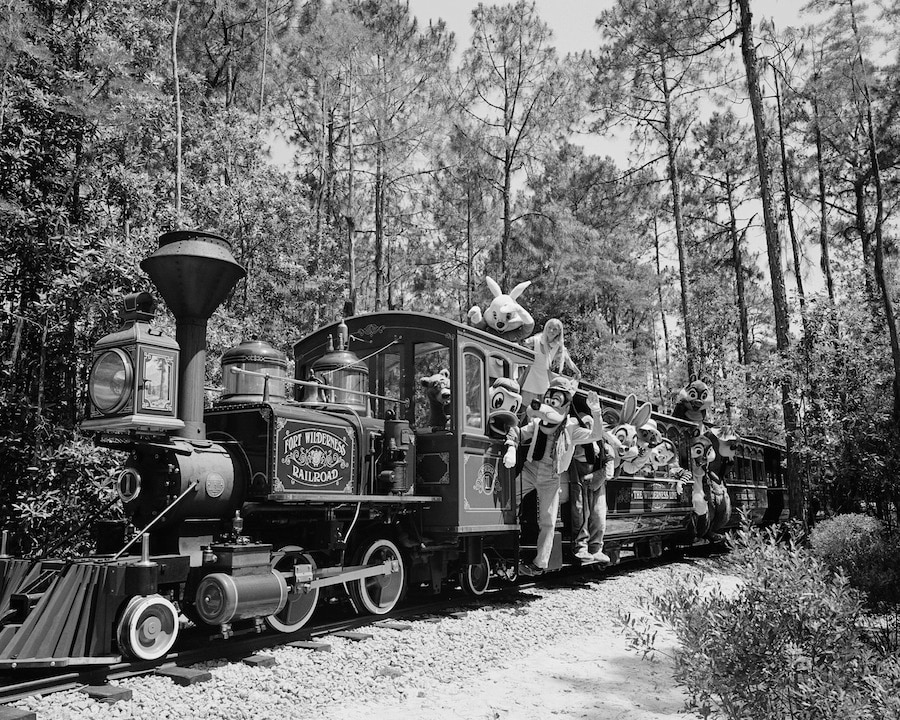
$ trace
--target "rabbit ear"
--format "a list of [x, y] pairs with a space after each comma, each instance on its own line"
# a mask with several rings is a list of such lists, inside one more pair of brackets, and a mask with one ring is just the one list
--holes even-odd
[[694, 382], [698, 380], [698, 376], [695, 374], [691, 374], [689, 377], [689, 384]]
[[626, 398], [623, 404], [620, 419], [620, 424], [632, 424], [632, 418], [635, 412], [636, 404], [636, 396], [630, 393]]
[[650, 404], [645, 402], [637, 411], [633, 419], [632, 424], [636, 427], [642, 427], [650, 418], [652, 409]]
[[498, 297], [503, 294], [501, 289], [497, 282], [490, 277], [486, 275], [485, 281], [493, 296]]
[[530, 280], [517, 284], [509, 294], [512, 299], [517, 299], [525, 289], [530, 286], [531, 282]]

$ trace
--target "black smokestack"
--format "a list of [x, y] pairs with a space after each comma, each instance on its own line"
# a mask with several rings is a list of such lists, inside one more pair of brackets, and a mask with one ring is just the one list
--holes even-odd
[[176, 339], [180, 348], [179, 413], [186, 426], [178, 434], [189, 439], [205, 440], [205, 425], [203, 421], [207, 321], [247, 271], [233, 258], [230, 243], [220, 236], [200, 231], [176, 231], [160, 235], [158, 250], [140, 263], [141, 268], [148, 274], [176, 319]]

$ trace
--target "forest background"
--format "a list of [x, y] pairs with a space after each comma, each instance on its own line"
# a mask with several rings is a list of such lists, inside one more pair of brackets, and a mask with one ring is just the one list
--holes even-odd
[[[114, 461], [79, 433], [92, 345], [118, 325], [115, 312], [124, 293], [151, 288], [137, 263], [155, 249], [159, 233], [178, 228], [205, 229], [227, 237], [249, 274], [210, 323], [210, 378], [222, 350], [255, 336], [289, 352], [292, 341], [355, 304], [356, 310], [400, 309], [432, 312], [463, 321], [468, 307], [487, 303], [486, 274], [506, 288], [532, 279], [522, 299], [540, 325], [552, 316], [564, 320], [569, 348], [585, 375], [611, 390], [636, 393], [667, 409], [690, 375], [702, 377], [714, 391], [714, 422], [785, 443], [792, 514], [868, 508], [893, 525], [900, 505], [900, 344], [896, 328], [897, 192], [900, 173], [898, 11], [854, 0], [814, 0], [791, 28], [751, 15], [753, 0], [611, 0], [597, 11], [594, 49], [563, 56], [534, 4], [480, 5], [471, 13], [471, 35], [461, 44], [441, 21], [418, 23], [406, 2], [362, 0], [1, 0], [0, 11], [0, 519], [22, 549], [47, 553], [70, 541], [95, 513], [109, 512], [114, 504]], [[631, 149], [612, 157], [586, 150], [612, 140]]]

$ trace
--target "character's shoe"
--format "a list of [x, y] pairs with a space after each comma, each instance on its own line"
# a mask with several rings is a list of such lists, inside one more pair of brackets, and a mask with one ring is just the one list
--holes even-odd
[[519, 564], [519, 574], [526, 576], [540, 576], [544, 574], [545, 570], [537, 566], [531, 562]]
[[608, 564], [611, 562], [611, 558], [600, 550], [592, 555], [594, 561], [601, 563]]
[[575, 558], [579, 560], [583, 564], [589, 563], [596, 562], [595, 556], [586, 549], [588, 548], [580, 548], [574, 554]]

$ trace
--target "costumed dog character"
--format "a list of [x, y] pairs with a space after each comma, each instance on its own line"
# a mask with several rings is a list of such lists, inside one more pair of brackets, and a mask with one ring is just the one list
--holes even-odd
[[489, 432], [492, 437], [505, 437], [510, 429], [518, 425], [518, 412], [521, 408], [522, 402], [519, 385], [515, 380], [501, 377], [494, 380], [489, 391], [489, 404], [488, 427]]
[[529, 421], [525, 426], [511, 428], [506, 439], [507, 450], [503, 458], [504, 466], [510, 469], [516, 465], [518, 447], [528, 445], [521, 474], [523, 493], [533, 489], [537, 491], [539, 532], [536, 555], [533, 562], [520, 565], [520, 573], [527, 575], [541, 575], [548, 567], [553, 544], [553, 537], [560, 499], [560, 479], [567, 471], [573, 457], [576, 444], [593, 443], [603, 436], [602, 408], [598, 394], [592, 391], [587, 394], [587, 404], [592, 421], [584, 423], [590, 427], [582, 427], [576, 419], [569, 416], [569, 408], [578, 384], [569, 378], [557, 377], [552, 381], [543, 398], [543, 402], [534, 400], [527, 410]]
[[642, 449], [638, 442], [638, 427], [643, 427], [650, 419], [652, 406], [646, 402], [638, 408], [635, 394], [629, 394], [623, 404], [618, 423], [612, 431], [612, 435], [617, 439], [621, 446], [619, 451], [616, 475], [620, 475], [623, 472], [630, 474], [636, 473], [649, 460], [646, 445]]
[[571, 357], [564, 343], [563, 323], [558, 319], [552, 317], [545, 324], [541, 332], [525, 339], [523, 344], [535, 352], [535, 361], [530, 367], [522, 385], [523, 396], [528, 400], [535, 398], [541, 398], [548, 387], [552, 378], [568, 369], [577, 381], [581, 379], [581, 373]]
[[712, 396], [707, 384], [693, 376], [691, 382], [679, 391], [676, 399], [676, 403], [672, 413], [674, 417], [687, 420], [697, 425], [703, 433], [707, 415], [712, 405]]
[[484, 312], [477, 306], [473, 306], [469, 311], [467, 317], [469, 324], [477, 328], [490, 330], [512, 342], [520, 342], [532, 334], [534, 327], [534, 321], [531, 315], [518, 303], [517, 299], [526, 288], [530, 285], [531, 281], [522, 282], [515, 286], [509, 294], [504, 294], [498, 284], [491, 278], [486, 276], [485, 281], [493, 296], [492, 301]]
[[433, 430], [445, 430], [450, 414], [451, 390], [450, 372], [445, 368], [433, 375], [421, 379], [421, 383], [425, 390], [425, 394], [429, 403], [429, 423]]
[[704, 435], [699, 435], [692, 440], [690, 448], [691, 470], [693, 481], [692, 500], [698, 537], [705, 537], [714, 542], [722, 541], [723, 537], [717, 531], [726, 525], [731, 515], [731, 503], [727, 490], [716, 475], [708, 469], [715, 458], [715, 451], [709, 438]]

